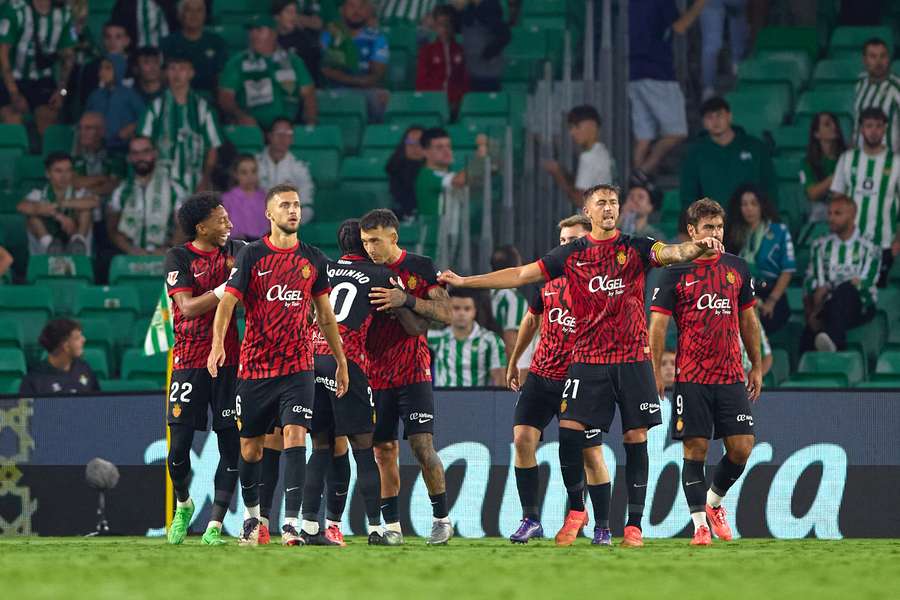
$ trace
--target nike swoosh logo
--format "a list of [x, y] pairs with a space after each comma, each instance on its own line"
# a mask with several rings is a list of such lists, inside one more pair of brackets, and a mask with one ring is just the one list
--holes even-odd
[[390, 505], [381, 505], [381, 509], [384, 509], [388, 507]]
[[348, 492], [347, 493], [346, 491], [342, 493], [336, 492], [335, 493], [336, 496], [346, 496]]
[[659, 411], [661, 409], [657, 408], [655, 409], [651, 407], [651, 408], [648, 409], [650, 414], [653, 414]]
[[694, 281], [686, 282], [685, 283], [685, 287], [690, 287], [699, 282], [699, 280], [692, 280]]
[[559, 293], [557, 292], [545, 292], [544, 295], [545, 297], [549, 296], [556, 295]]
[[591, 439], [599, 435], [599, 431], [598, 433], [589, 434], [585, 434], [585, 438], [587, 439]]
[[196, 278], [201, 276], [207, 273], [207, 271], [203, 271], [205, 272], [195, 273], [192, 275]]
[[590, 261], [584, 262], [580, 261], [576, 261], [576, 266], [579, 267], [589, 264], [591, 264], [591, 262]]
[[297, 487], [286, 488], [285, 491], [286, 492], [290, 492], [295, 490], [300, 489], [299, 486], [295, 486]]
[[271, 270], [269, 270], [267, 271], [258, 271], [258, 276], [261, 277], [269, 274], [273, 271]]
[[418, 419], [418, 422], [421, 424], [423, 424], [428, 422], [432, 419]]
[[640, 485], [636, 484], [633, 484], [633, 487], [636, 488], [642, 488], [647, 487], [647, 484]]
[[236, 468], [226, 468], [226, 471], [229, 472], [238, 472], [238, 469]]
[[690, 486], [701, 483], [701, 481], [695, 481], [693, 482], [689, 482], [685, 483], [685, 486]]
[[175, 467], [179, 466], [185, 463], [185, 461], [182, 461], [177, 463], [175, 462], [172, 463], [172, 466]]

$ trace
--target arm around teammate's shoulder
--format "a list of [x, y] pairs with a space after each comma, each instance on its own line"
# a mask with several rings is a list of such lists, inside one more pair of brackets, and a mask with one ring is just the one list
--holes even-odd
[[689, 262], [698, 258], [704, 254], [707, 250], [714, 250], [721, 253], [724, 253], [724, 246], [717, 238], [709, 237], [694, 241], [689, 241], [678, 244], [664, 245], [657, 250], [656, 255], [656, 259], [659, 264], [665, 266], [665, 265]]
[[457, 287], [491, 289], [517, 288], [532, 283], [545, 280], [544, 270], [541, 265], [541, 260], [521, 266], [504, 269], [481, 275], [461, 276], [450, 270], [443, 271], [439, 277], [439, 282]]

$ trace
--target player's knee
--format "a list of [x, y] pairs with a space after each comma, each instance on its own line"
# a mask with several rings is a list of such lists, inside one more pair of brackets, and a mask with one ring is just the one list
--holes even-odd
[[397, 441], [378, 443], [374, 448], [374, 452], [376, 461], [379, 465], [390, 465], [396, 462], [399, 456], [399, 445]]
[[583, 451], [585, 469], [599, 475], [606, 472], [607, 468], [605, 462], [602, 450], [602, 446], [592, 446], [594, 447], [585, 448]]
[[341, 456], [347, 453], [349, 448], [349, 442], [347, 436], [339, 436], [334, 439], [333, 448], [334, 446], [334, 452], [333, 452], [335, 456]]
[[244, 461], [250, 463], [256, 463], [261, 461], [263, 457], [263, 447], [262, 440], [258, 438], [241, 438], [241, 456]]
[[359, 450], [366, 450], [372, 447], [372, 434], [354, 434], [349, 436], [349, 441], [350, 445], [354, 451]]
[[631, 429], [623, 433], [623, 442], [627, 444], [634, 443], [642, 443], [647, 441], [647, 428], [637, 428], [635, 429]]
[[286, 449], [305, 445], [305, 441], [307, 429], [297, 425], [289, 425], [283, 428], [284, 448]]
[[409, 437], [410, 446], [413, 453], [420, 465], [424, 467], [432, 465], [438, 458], [433, 446], [433, 442], [431, 434], [416, 434]]
[[312, 435], [312, 444], [314, 450], [323, 449], [327, 449], [331, 447], [331, 439], [328, 433], [316, 433]]
[[703, 461], [706, 457], [708, 449], [708, 440], [701, 438], [688, 438], [683, 441], [684, 457], [685, 459], [695, 461]]
[[733, 463], [739, 465], [746, 464], [752, 452], [754, 441], [752, 437], [746, 440], [740, 440], [730, 446], [727, 450], [728, 459]]
[[521, 460], [533, 461], [535, 457], [538, 441], [532, 436], [527, 433], [519, 431], [514, 431], [514, 445], [517, 457]]

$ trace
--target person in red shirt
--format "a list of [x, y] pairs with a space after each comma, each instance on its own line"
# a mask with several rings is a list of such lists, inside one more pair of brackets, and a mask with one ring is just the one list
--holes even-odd
[[419, 51], [417, 63], [416, 91], [446, 91], [451, 110], [454, 114], [458, 111], [463, 96], [469, 89], [469, 79], [462, 46], [455, 41], [454, 14], [453, 8], [447, 5], [440, 5], [433, 10], [434, 26], [437, 36], [436, 40], [422, 47]]

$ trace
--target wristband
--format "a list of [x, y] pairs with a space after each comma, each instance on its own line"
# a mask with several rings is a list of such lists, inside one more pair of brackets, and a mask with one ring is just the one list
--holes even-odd
[[407, 293], [403, 306], [412, 310], [414, 310], [416, 303], [416, 297], [411, 294]]
[[212, 291], [220, 301], [223, 297], [225, 292], [226, 283], [224, 283], [219, 286], [213, 290]]

